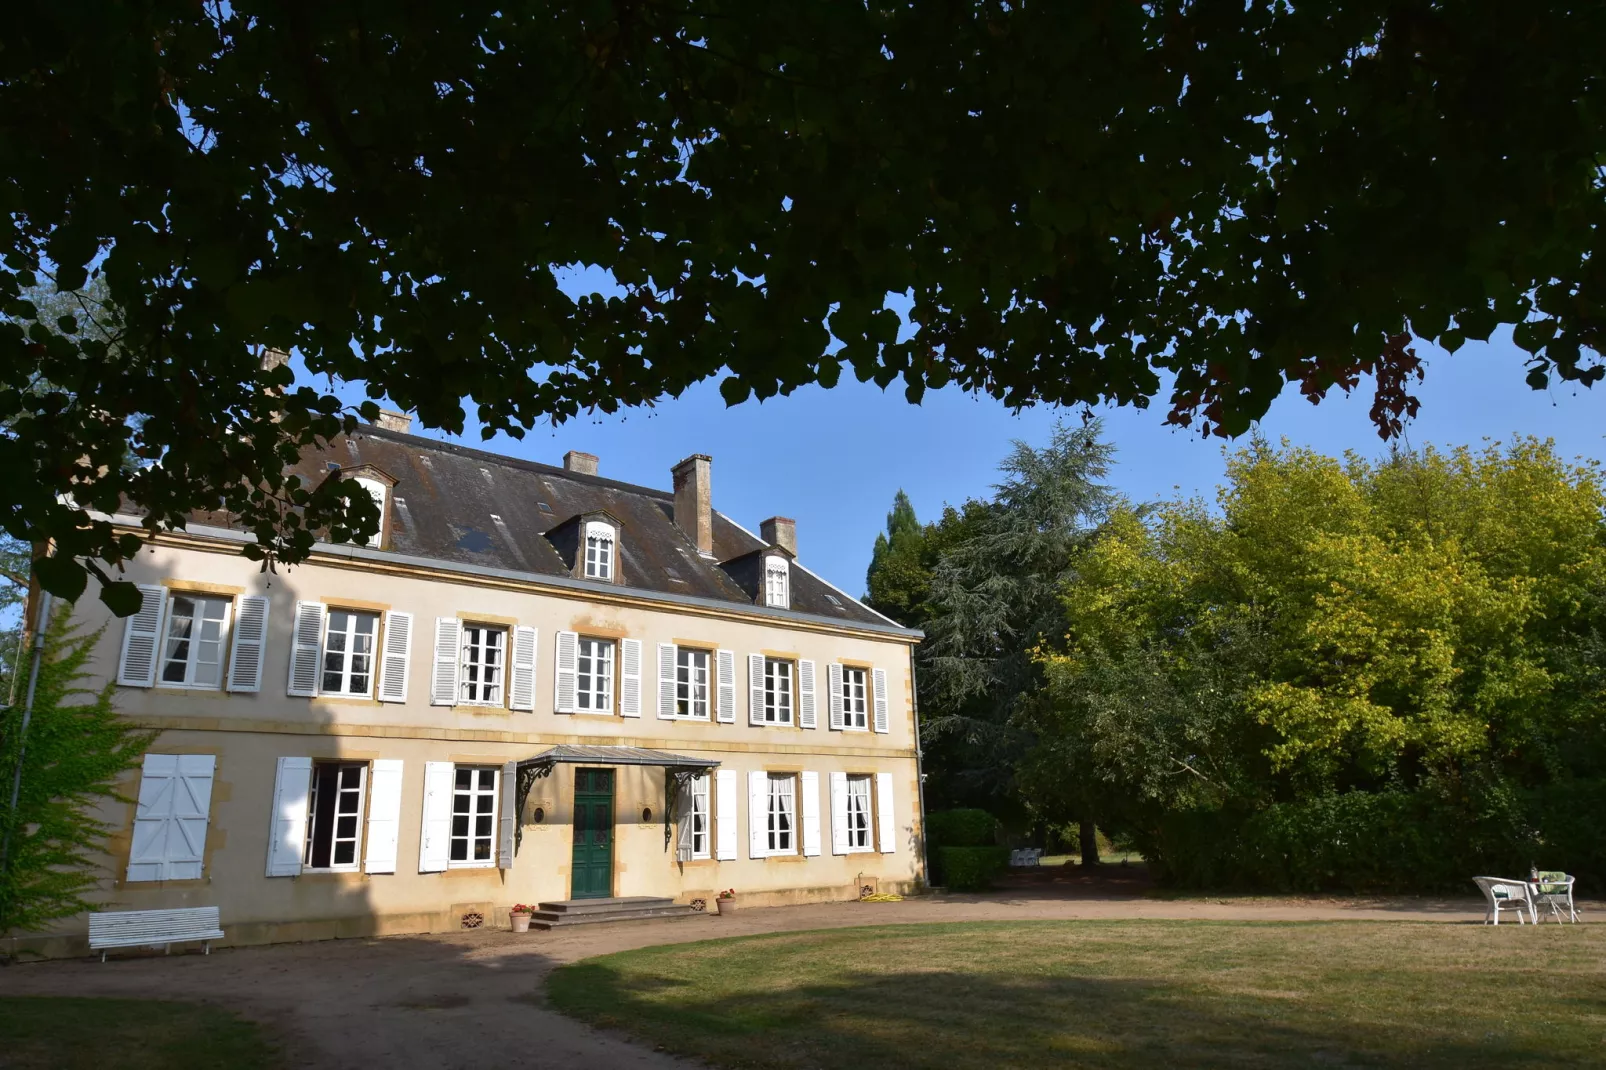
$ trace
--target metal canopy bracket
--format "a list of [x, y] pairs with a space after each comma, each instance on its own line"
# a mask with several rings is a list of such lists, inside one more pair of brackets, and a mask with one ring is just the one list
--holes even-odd
[[516, 803], [519, 820], [515, 822], [515, 855], [522, 842], [523, 815], [529, 795], [536, 781], [550, 775], [558, 764], [661, 767], [665, 770], [664, 848], [666, 852], [672, 839], [675, 807], [687, 782], [718, 767], [719, 761], [641, 748], [618, 746], [585, 746], [564, 744], [517, 762]]

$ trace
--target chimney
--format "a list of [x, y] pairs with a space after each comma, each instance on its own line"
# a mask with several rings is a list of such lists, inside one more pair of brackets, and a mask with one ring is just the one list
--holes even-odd
[[596, 455], [571, 450], [564, 455], [563, 466], [567, 471], [594, 476], [598, 475], [598, 466], [599, 460]]
[[796, 534], [796, 524], [793, 518], [773, 517], [760, 522], [760, 536], [765, 543], [780, 546], [796, 557], [797, 553]]
[[674, 520], [677, 526], [692, 539], [701, 553], [712, 554], [711, 465], [711, 456], [695, 454], [680, 462], [672, 468], [674, 492]]
[[373, 426], [383, 429], [409, 434], [412, 416], [399, 412], [390, 410], [380, 409]]

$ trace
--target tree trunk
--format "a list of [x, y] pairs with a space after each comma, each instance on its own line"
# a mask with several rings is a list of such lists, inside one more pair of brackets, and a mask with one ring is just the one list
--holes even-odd
[[1089, 815], [1081, 820], [1079, 833], [1081, 862], [1082, 866], [1093, 866], [1099, 863], [1096, 829], [1096, 821]]

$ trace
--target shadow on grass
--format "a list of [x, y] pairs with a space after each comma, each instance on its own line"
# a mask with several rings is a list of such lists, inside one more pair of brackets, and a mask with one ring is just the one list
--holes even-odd
[[139, 1070], [174, 1067], [224, 1067], [253, 1070], [277, 1065], [275, 1051], [255, 1024], [212, 1006], [155, 1000], [58, 997], [0, 997], [0, 1067], [44, 1070]]

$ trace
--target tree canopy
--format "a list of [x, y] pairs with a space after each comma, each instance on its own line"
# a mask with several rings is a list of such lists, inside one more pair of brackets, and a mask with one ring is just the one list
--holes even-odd
[[[1606, 148], [1606, 9], [1600, 5], [1258, 0], [1243, 5], [998, 3], [514, 2], [400, 5], [348, 0], [297, 6], [158, 0], [111, 5], [27, 0], [9, 12], [0, 66], [0, 453], [5, 531], [31, 544], [57, 541], [41, 582], [69, 598], [140, 544], [85, 515], [133, 502], [156, 530], [200, 509], [228, 509], [257, 537], [250, 554], [294, 562], [320, 538], [365, 538], [375, 531], [374, 509], [337, 478], [309, 488], [283, 474], [297, 447], [354, 426], [356, 413], [259, 356], [265, 346], [415, 412], [423, 427], [463, 430], [466, 398], [485, 435], [655, 401], [715, 375], [731, 404], [853, 375], [903, 389], [910, 401], [951, 382], [1013, 404], [1144, 404], [1169, 390], [1169, 420], [1227, 436], [1244, 432], [1289, 383], [1313, 400], [1375, 375], [1374, 420], [1386, 435], [1415, 409], [1413, 336], [1455, 348], [1513, 324], [1531, 385], [1599, 380], [1606, 305], [1601, 154]], [[116, 344], [23, 296], [40, 281], [73, 294], [104, 278]], [[574, 298], [559, 283], [575, 264], [604, 268], [621, 292]], [[138, 593], [113, 583], [102, 595], [129, 612]]]

